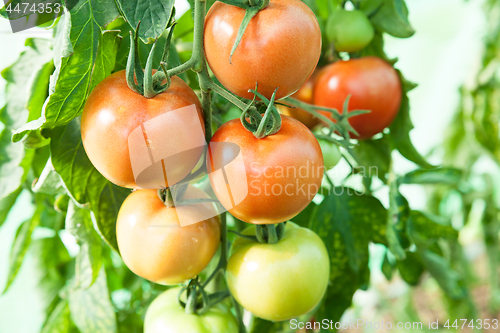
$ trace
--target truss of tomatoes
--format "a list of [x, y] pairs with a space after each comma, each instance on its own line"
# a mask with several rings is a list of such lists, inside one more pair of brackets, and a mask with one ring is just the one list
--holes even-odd
[[[366, 139], [380, 132], [394, 120], [401, 102], [401, 85], [397, 73], [392, 66], [379, 58], [371, 57], [336, 62], [320, 69], [311, 77], [321, 53], [321, 33], [315, 15], [301, 0], [273, 0], [251, 20], [235, 53], [229, 56], [245, 11], [241, 8], [219, 2], [214, 4], [206, 15], [204, 36], [205, 54], [208, 64], [219, 81], [232, 93], [245, 98], [254, 97], [248, 91], [255, 88], [268, 99], [277, 87], [277, 99], [299, 92], [294, 96], [309, 103], [341, 110], [346, 97], [351, 96], [349, 110], [360, 109], [372, 111], [349, 119], [359, 139]], [[202, 130], [204, 126], [202, 107], [194, 91], [179, 77], [172, 77], [170, 88], [152, 98], [146, 98], [127, 87], [125, 70], [111, 75], [96, 86], [87, 100], [81, 119], [82, 142], [90, 161], [102, 175], [117, 185], [135, 189], [124, 202], [118, 214], [116, 233], [120, 253], [126, 265], [137, 275], [159, 284], [176, 285], [194, 278], [204, 270], [216, 252], [221, 238], [220, 220], [213, 204], [208, 202], [168, 208], [153, 189], [140, 188], [134, 177], [128, 145], [128, 139], [133, 130], [154, 118], [188, 106], [195, 106]], [[239, 119], [228, 121], [219, 128], [212, 137], [206, 157], [211, 187], [221, 204], [235, 217], [252, 225], [242, 233], [252, 236], [258, 224], [275, 224], [292, 220], [310, 203], [320, 188], [325, 160], [334, 165], [340, 158], [339, 152], [322, 148], [309, 128], [319, 124], [318, 119], [304, 118], [301, 110], [283, 111], [281, 128], [277, 133], [258, 139], [244, 127]], [[231, 293], [244, 308], [262, 318], [274, 321], [286, 320], [309, 312], [321, 301], [329, 281], [329, 257], [322, 240], [312, 231], [287, 222], [282, 240], [275, 244], [264, 244], [238, 237], [232, 246], [226, 272], [227, 284]], [[207, 332], [209, 327], [219, 327], [221, 332], [237, 332], [237, 325], [232, 314], [222, 305], [201, 316], [186, 315], [184, 325], [180, 319], [184, 315], [172, 289], [153, 302], [146, 316], [145, 331], [149, 333], [162, 332], [159, 327], [175, 332]], [[200, 149], [179, 165], [166, 181], [159, 175], [149, 181], [173, 186], [189, 175], [203, 157]], [[169, 144], [180, 148], [190, 146], [189, 137], [171, 135], [166, 138]], [[185, 191], [183, 199], [209, 198], [201, 189], [189, 185]], [[248, 194], [236, 203], [228, 194], [228, 183], [235, 189], [247, 188]], [[336, 29], [333, 34], [339, 44], [346, 44]], [[193, 222], [181, 227], [179, 216]], [[243, 162], [231, 166], [236, 155]], [[357, 44], [370, 42], [366, 38]]]

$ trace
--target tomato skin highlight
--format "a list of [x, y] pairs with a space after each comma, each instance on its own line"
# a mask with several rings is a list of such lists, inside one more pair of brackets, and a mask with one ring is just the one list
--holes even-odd
[[[98, 84], [91, 93], [85, 105], [81, 119], [81, 130], [83, 146], [91, 162], [102, 175], [115, 184], [123, 187], [134, 188], [141, 188], [136, 182], [132, 168], [129, 150], [128, 139], [131, 132], [145, 122], [163, 114], [195, 104], [201, 127], [204, 132], [204, 123], [201, 110], [201, 105], [195, 93], [180, 77], [172, 77], [171, 85], [168, 90], [149, 99], [132, 91], [127, 85], [124, 70], [110, 75]], [[200, 158], [202, 153], [201, 149], [183, 157], [182, 166], [169, 175], [167, 185], [171, 186], [179, 181], [189, 174]], [[181, 147], [185, 146], [189, 136], [171, 135], [165, 138], [170, 144]], [[161, 177], [156, 183], [165, 184], [165, 178]]]
[[[336, 62], [323, 68], [314, 88], [314, 104], [337, 109], [342, 112], [345, 99], [351, 94], [348, 110], [370, 110], [371, 112], [350, 118], [349, 122], [360, 136], [352, 135], [353, 138], [366, 139], [381, 132], [393, 122], [399, 110], [402, 97], [402, 86], [397, 71], [388, 63], [377, 57], [370, 56], [362, 58]], [[327, 111], [320, 111], [325, 115], [333, 119]]]
[[[319, 123], [319, 119], [315, 117], [310, 113], [300, 108], [292, 108], [281, 105], [277, 105], [278, 110], [281, 114], [292, 117], [300, 121], [309, 128], [311, 129]], [[300, 89], [291, 96], [292, 97], [309, 104], [313, 104], [313, 89], [316, 77], [314, 72], [313, 75], [302, 85]]]
[[205, 21], [204, 43], [207, 62], [217, 78], [228, 90], [241, 97], [252, 99], [254, 95], [247, 90], [255, 88], [257, 83], [259, 92], [270, 99], [274, 90], [278, 88], [277, 99], [285, 97], [297, 91], [312, 73], [318, 62], [321, 51], [321, 32], [316, 17], [310, 8], [300, 0], [271, 0], [269, 5], [258, 13], [250, 22], [239, 44], [230, 61], [229, 57], [245, 12], [242, 8], [218, 2], [214, 3], [208, 12]]
[[362, 11], [358, 10], [349, 11], [343, 10], [337, 10], [329, 17], [326, 28], [326, 32], [328, 37], [334, 44], [335, 49], [340, 52], [356, 52], [366, 47], [372, 40], [374, 36], [374, 29], [370, 21]]
[[144, 322], [144, 333], [238, 333], [238, 324], [236, 319], [232, 314], [229, 307], [222, 303], [218, 303], [209, 309], [208, 312], [202, 315], [194, 314], [186, 314], [184, 309], [178, 302], [178, 295], [181, 288], [171, 288], [158, 296], [150, 305], [147, 310]]
[[[272, 321], [281, 321], [290, 319], [310, 312], [321, 300], [326, 290], [328, 284], [330, 271], [330, 263], [327, 250], [321, 238], [314, 232], [306, 228], [302, 228], [289, 221], [285, 228], [285, 233], [282, 239], [276, 244], [262, 244], [238, 237], [232, 245], [226, 273], [226, 279], [230, 292], [244, 308], [260, 318]], [[244, 230], [243, 234], [250, 235], [255, 234], [255, 225]]]
[[[212, 203], [207, 203], [171, 208], [167, 208], [162, 201], [158, 198], [156, 190], [137, 190], [130, 194], [123, 203], [118, 215], [116, 229], [118, 245], [122, 258], [129, 269], [136, 274], [144, 278], [157, 283], [169, 285], [181, 283], [198, 275], [208, 264], [218, 248], [220, 241], [220, 220], [216, 213], [215, 208]], [[183, 198], [188, 199], [208, 197], [204, 192], [196, 188], [189, 186]], [[180, 209], [183, 218], [201, 222], [181, 227], [179, 221]], [[211, 214], [215, 217], [206, 218], [207, 214]]]
[[[282, 115], [282, 127], [277, 133], [258, 140], [253, 134], [245, 129], [238, 118], [222, 125], [214, 134], [210, 143], [210, 150], [207, 156], [207, 166], [209, 166], [209, 178], [214, 192], [221, 203], [232, 215], [245, 222], [255, 224], [271, 224], [283, 222], [291, 219], [303, 210], [312, 200], [320, 188], [324, 170], [323, 158], [319, 144], [310, 130], [298, 120]], [[247, 188], [248, 193], [240, 203], [225, 196], [228, 190], [228, 186], [220, 173], [213, 172], [224, 167], [234, 198], [241, 197], [246, 193], [237, 192]], [[241, 153], [242, 162], [231, 167], [226, 167], [234, 158], [236, 153]]]

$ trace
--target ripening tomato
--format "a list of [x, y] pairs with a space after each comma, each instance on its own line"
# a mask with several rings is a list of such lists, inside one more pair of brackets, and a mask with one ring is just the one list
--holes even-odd
[[178, 303], [178, 295], [181, 288], [172, 288], [159, 295], [151, 304], [148, 308], [144, 321], [144, 333], [238, 333], [238, 324], [236, 319], [232, 314], [229, 307], [222, 303], [218, 303], [211, 307], [207, 313], [201, 315], [197, 314], [187, 314], [182, 306]]
[[309, 129], [299, 121], [287, 116], [282, 116], [282, 125], [280, 130], [274, 134], [258, 140], [253, 134], [244, 128], [239, 119], [235, 119], [224, 124], [218, 129], [212, 138], [207, 156], [207, 165], [210, 172], [209, 177], [214, 192], [221, 203], [232, 215], [245, 222], [256, 224], [271, 224], [283, 222], [292, 218], [302, 211], [312, 200], [320, 188], [324, 170], [323, 159], [320, 146], [315, 137]]
[[[112, 182], [120, 186], [132, 188], [166, 188], [178, 182], [190, 173], [201, 157], [204, 148], [192, 149], [203, 135], [194, 135], [187, 129], [176, 131], [165, 130], [156, 137], [146, 131], [144, 126], [155, 125], [153, 119], [184, 107], [195, 106], [201, 128], [200, 132], [205, 130], [201, 110], [201, 105], [195, 93], [180, 77], [172, 77], [171, 86], [164, 92], [159, 94], [152, 98], [147, 98], [131, 90], [127, 85], [124, 70], [110, 75], [98, 84], [91, 93], [85, 105], [81, 119], [81, 130], [83, 146], [91, 162], [102, 175]], [[158, 147], [167, 150], [187, 151], [182, 157], [182, 163], [165, 163], [161, 165], [164, 160], [159, 160], [150, 166], [156, 170], [148, 169], [140, 175], [141, 179], [134, 177], [130, 152], [129, 137], [133, 131], [142, 126], [144, 148], [153, 146], [158, 154]], [[184, 120], [177, 117], [169, 117], [169, 121], [172, 127], [182, 128]], [[142, 156], [135, 159], [144, 160], [150, 158], [146, 151], [146, 157]], [[163, 165], [163, 171], [168, 168], [167, 176], [161, 169]]]
[[[300, 121], [304, 124], [311, 129], [319, 123], [319, 119], [318, 119], [311, 114], [300, 108], [290, 108], [282, 105], [278, 105], [277, 108], [280, 113], [294, 118]], [[311, 104], [313, 103], [313, 89], [316, 76], [314, 73], [302, 86], [297, 92], [291, 96], [303, 102]]]
[[343, 10], [336, 11], [329, 17], [326, 28], [326, 32], [329, 40], [333, 42], [336, 50], [340, 52], [353, 52], [358, 51], [366, 47], [372, 40], [374, 36], [374, 29], [370, 21], [362, 11], [358, 10], [349, 11]]
[[214, 3], [207, 14], [205, 22], [204, 41], [206, 58], [210, 67], [217, 78], [227, 89], [239, 96], [251, 99], [254, 95], [247, 90], [255, 88], [258, 83], [258, 91], [270, 99], [274, 90], [278, 87], [277, 98], [285, 97], [297, 91], [312, 73], [318, 62], [321, 51], [321, 32], [316, 17], [309, 7], [300, 0], [270, 0], [269, 5], [252, 18], [238, 46], [230, 60], [230, 54], [236, 39], [237, 34], [245, 13], [245, 9], [219, 2]]
[[[390, 125], [395, 118], [399, 110], [402, 96], [402, 86], [397, 72], [390, 64], [379, 58], [370, 56], [346, 61], [339, 61], [324, 67], [314, 88], [314, 104], [337, 109], [342, 112], [345, 99], [350, 95], [349, 110], [370, 110], [371, 112], [350, 118], [349, 122], [360, 135], [353, 138], [365, 139], [371, 137]], [[327, 111], [321, 111], [327, 116], [332, 116]]]
[[[157, 195], [157, 190], [137, 190], [128, 196], [121, 206], [117, 220], [116, 231], [118, 246], [123, 260], [129, 269], [136, 274], [151, 281], [162, 284], [177, 284], [194, 277], [200, 273], [209, 263], [216, 251], [220, 242], [220, 222], [215, 209], [212, 203], [202, 203], [172, 208], [167, 208]], [[202, 191], [189, 185], [183, 199], [207, 198], [208, 196]]]
[[[284, 321], [305, 314], [313, 309], [321, 300], [327, 288], [330, 273], [328, 252], [321, 238], [311, 230], [300, 227], [288, 221], [283, 238], [277, 244], [263, 244], [240, 237], [236, 239], [231, 248], [231, 252], [226, 271], [226, 279], [230, 292], [244, 308], [260, 318], [272, 321]], [[242, 234], [250, 235], [255, 234], [255, 226], [250, 226]]]

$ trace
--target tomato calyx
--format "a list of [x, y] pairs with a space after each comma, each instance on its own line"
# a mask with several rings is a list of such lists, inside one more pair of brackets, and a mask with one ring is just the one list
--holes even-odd
[[268, 244], [274, 244], [278, 243], [283, 236], [285, 231], [286, 222], [283, 223], [263, 225], [256, 225], [256, 237], [259, 243]]
[[[138, 47], [138, 34], [140, 23], [140, 21], [134, 33], [130, 32], [130, 49], [126, 67], [126, 78], [128, 87], [133, 91], [147, 98], [151, 98], [163, 92], [169, 88], [171, 84], [171, 80], [167, 72], [167, 62], [169, 55], [171, 39], [172, 37], [175, 24], [172, 24], [170, 28], [162, 58], [160, 62], [160, 66], [153, 75], [153, 60], [158, 40], [155, 41], [147, 58], [146, 67], [143, 71], [139, 58]], [[168, 81], [164, 84], [161, 84], [164, 80]]]
[[237, 36], [233, 45], [229, 58], [229, 62], [232, 64], [231, 60], [233, 55], [237, 48], [240, 43], [246, 29], [252, 18], [261, 10], [265, 8], [270, 4], [270, 0], [249, 0], [247, 1], [223, 0], [221, 1], [227, 4], [232, 5], [245, 9], [245, 15], [242, 21], [238, 31]]
[[[188, 284], [181, 289], [178, 295], [178, 301], [180, 305], [184, 308], [187, 314], [193, 314], [202, 315], [208, 312], [211, 307], [227, 298], [231, 295], [228, 290], [212, 293], [214, 294], [209, 294], [205, 291], [204, 287], [200, 282], [198, 276], [191, 280], [190, 280]], [[182, 296], [186, 291], [186, 302], [182, 301]]]
[[[282, 122], [281, 121], [281, 116], [274, 103], [278, 88], [276, 88], [270, 101], [256, 90], [252, 89], [248, 91], [251, 92], [255, 95], [252, 101], [243, 111], [240, 118], [241, 122], [245, 129], [251, 132], [256, 138], [261, 139], [265, 137], [276, 133], [280, 130]], [[263, 117], [252, 104], [255, 102], [255, 97], [259, 97], [266, 108]]]

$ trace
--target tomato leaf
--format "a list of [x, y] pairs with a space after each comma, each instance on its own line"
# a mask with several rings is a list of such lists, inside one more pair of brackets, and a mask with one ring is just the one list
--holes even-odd
[[369, 242], [374, 242], [385, 244], [387, 211], [376, 198], [364, 195], [353, 195], [353, 191], [349, 192], [344, 188], [335, 188], [331, 195], [327, 196], [319, 206], [315, 214], [312, 218], [310, 226], [324, 241], [329, 253], [331, 269], [330, 277], [331, 283], [327, 291], [327, 296], [318, 313], [318, 317], [333, 320], [338, 320], [346, 308], [350, 306], [353, 294], [357, 289], [366, 287], [369, 280], [369, 272], [368, 265], [369, 253], [368, 246]]
[[391, 134], [390, 135], [395, 148], [407, 159], [425, 168], [433, 168], [434, 166], [430, 164], [421, 156], [413, 145], [410, 138], [409, 133], [413, 127], [410, 117], [409, 111], [410, 109], [409, 105], [408, 92], [414, 88], [414, 84], [405, 80], [400, 74], [403, 86], [403, 95], [400, 109], [396, 118], [390, 127]]
[[438, 247], [436, 248], [438, 239], [441, 238], [452, 240], [458, 239], [458, 232], [449, 225], [446, 220], [438, 217], [416, 211], [411, 211], [411, 217], [408, 222], [408, 231], [417, 248], [417, 252], [426, 268], [435, 279], [442, 289], [453, 299], [460, 299], [466, 296], [466, 292], [462, 284], [462, 276], [452, 268], [448, 260], [442, 256]]
[[0, 111], [0, 120], [5, 127], [0, 131], [0, 200], [18, 189], [20, 185], [26, 178], [33, 156], [33, 151], [26, 151], [24, 147], [21, 143], [12, 143], [11, 139], [12, 131], [26, 122], [29, 116], [30, 112], [27, 108], [27, 104], [32, 109], [41, 108], [38, 94], [45, 94], [36, 88], [40, 81], [35, 78], [41, 76], [40, 72], [44, 72], [45, 65], [51, 60], [50, 53], [50, 45], [49, 41], [42, 39], [27, 39], [25, 43], [27, 47], [26, 51], [22, 52], [18, 60], [11, 66], [2, 71], [2, 76], [7, 82], [5, 90], [6, 104]]
[[93, 333], [97, 332], [104, 333], [113, 333], [117, 332], [117, 327], [115, 313], [110, 298], [106, 280], [106, 274], [104, 269], [101, 269], [97, 279], [94, 284], [87, 289], [77, 289], [70, 292], [68, 298], [68, 302], [72, 320], [75, 324], [81, 333]]
[[401, 276], [408, 284], [413, 286], [418, 284], [422, 275], [425, 270], [425, 266], [420, 257], [417, 253], [407, 251], [405, 255], [405, 259], [397, 261], [397, 267]]
[[68, 231], [75, 237], [80, 247], [80, 251], [76, 258], [75, 271], [75, 287], [85, 289], [92, 285], [96, 280], [102, 265], [102, 260], [101, 256], [102, 252], [101, 241], [98, 235], [94, 229], [89, 210], [80, 208], [70, 201], [66, 215], [65, 228]]
[[52, 164], [61, 177], [69, 194], [74, 198], [77, 203], [82, 204], [90, 203], [90, 208], [92, 212], [92, 217], [98, 232], [111, 247], [117, 250], [115, 224], [119, 209], [126, 196], [130, 193], [130, 190], [122, 188], [112, 184], [107, 180], [97, 171], [88, 158], [83, 147], [80, 129], [80, 124], [79, 117], [63, 127], [57, 128], [48, 132], [51, 139], [50, 147], [52, 156]]
[[415, 32], [408, 20], [408, 10], [404, 0], [384, 0], [382, 5], [378, 9], [374, 11], [371, 20], [374, 26], [379, 30], [387, 33], [395, 37], [404, 38], [411, 37]]
[[61, 178], [54, 168], [50, 160], [49, 160], [35, 184], [33, 185], [32, 190], [36, 193], [42, 193], [52, 195], [65, 193], [65, 192]]
[[15, 239], [10, 253], [9, 262], [9, 272], [6, 285], [3, 292], [4, 293], [8, 290], [15, 278], [20, 269], [21, 265], [32, 239], [31, 237], [34, 229], [40, 224], [41, 220], [41, 215], [43, 211], [43, 206], [39, 205], [36, 210], [32, 218], [22, 223], [19, 227], [16, 233]]
[[16, 132], [16, 140], [20, 139], [29, 131], [41, 128], [51, 128], [66, 124], [81, 113], [86, 99], [91, 90], [103, 79], [110, 74], [114, 66], [120, 39], [117, 31], [103, 31], [101, 27], [116, 17], [117, 12], [112, 9], [116, 7], [113, 1], [109, 0], [101, 2], [88, 0], [79, 2], [71, 11], [71, 15], [63, 15], [57, 29], [55, 51], [55, 59], [56, 69], [51, 82], [50, 95], [44, 107], [41, 117], [28, 123]]
[[138, 35], [144, 43], [151, 43], [162, 35], [167, 26], [170, 21], [175, 0], [159, 0], [155, 1], [151, 0], [138, 0], [134, 1], [118, 0], [117, 1], [120, 10], [127, 21], [135, 31], [136, 28], [140, 21]]
[[444, 184], [454, 186], [458, 186], [463, 178], [463, 171], [459, 169], [450, 167], [443, 167], [445, 168], [433, 169], [429, 170], [423, 169], [418, 169], [408, 173], [398, 179], [400, 184]]
[[[361, 140], [354, 148], [349, 151], [358, 164], [355, 171], [359, 171], [363, 174], [368, 175], [375, 175], [386, 183], [387, 179], [386, 175], [389, 171], [389, 167], [391, 162], [391, 149], [390, 142], [385, 135], [383, 138], [374, 140]], [[375, 173], [371, 172], [375, 169]]]

